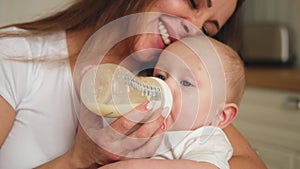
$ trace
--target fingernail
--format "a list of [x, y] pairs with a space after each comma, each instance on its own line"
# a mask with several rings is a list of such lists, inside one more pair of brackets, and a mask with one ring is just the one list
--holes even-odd
[[148, 104], [146, 105], [146, 109], [149, 110], [151, 110], [153, 107], [153, 102], [152, 101], [148, 102]]
[[167, 127], [167, 118], [165, 118], [162, 124], [161, 129], [165, 130]]

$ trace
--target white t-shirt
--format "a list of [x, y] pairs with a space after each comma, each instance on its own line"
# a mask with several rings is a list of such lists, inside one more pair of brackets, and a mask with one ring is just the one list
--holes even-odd
[[172, 131], [166, 132], [162, 143], [152, 158], [155, 159], [170, 159], [168, 160], [177, 159], [185, 159], [192, 160], [200, 162], [207, 162], [215, 165], [221, 169], [229, 169], [228, 160], [232, 157], [233, 151], [232, 147], [224, 132], [220, 128], [212, 126], [205, 126], [193, 131]]
[[[74, 96], [74, 90], [71, 70], [68, 60], [68, 54], [66, 42], [66, 33], [63, 31], [49, 35], [30, 37], [14, 37], [0, 38], [0, 95], [13, 107], [16, 112], [16, 118], [11, 131], [5, 141], [0, 150], [0, 169], [23, 169], [32, 168], [53, 159], [66, 152], [72, 146], [76, 132], [77, 122], [74, 104], [78, 101]], [[1, 31], [25, 31], [15, 28], [9, 28]], [[38, 61], [36, 60], [47, 57], [46, 61]], [[24, 60], [33, 58], [35, 61], [24, 61]], [[23, 59], [22, 61], [15, 61], [16, 58]], [[58, 59], [61, 61], [49, 61], [52, 59]]]

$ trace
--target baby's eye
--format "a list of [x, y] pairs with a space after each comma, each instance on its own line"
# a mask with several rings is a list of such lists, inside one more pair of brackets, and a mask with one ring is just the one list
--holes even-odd
[[193, 85], [189, 82], [184, 80], [179, 83], [181, 84], [183, 84], [181, 85], [188, 87]]
[[166, 80], [166, 76], [161, 75], [157, 75], [156, 77], [162, 79], [162, 80]]

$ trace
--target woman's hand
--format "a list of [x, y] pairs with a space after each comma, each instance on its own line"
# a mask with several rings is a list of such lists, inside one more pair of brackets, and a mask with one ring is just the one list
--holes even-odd
[[[162, 138], [163, 129], [161, 128], [164, 118], [161, 116], [162, 110], [158, 110], [150, 118], [148, 111], [149, 105], [143, 104], [136, 109], [112, 122], [109, 126], [103, 128], [102, 118], [85, 110], [81, 112], [79, 121], [80, 123], [74, 146], [71, 150], [71, 158], [74, 165], [79, 167], [86, 168], [96, 163], [105, 165], [106, 164], [128, 158], [143, 158], [148, 157], [154, 154], [160, 143]], [[144, 123], [139, 123], [141, 120], [149, 119]]]
[[99, 168], [97, 169], [154, 169], [152, 168], [159, 169], [180, 169], [184, 168], [193, 169], [218, 169], [218, 167], [210, 163], [191, 160], [181, 159], [167, 160], [169, 159], [159, 159], [161, 160], [155, 159], [130, 159], [132, 160], [128, 160], [116, 162]]

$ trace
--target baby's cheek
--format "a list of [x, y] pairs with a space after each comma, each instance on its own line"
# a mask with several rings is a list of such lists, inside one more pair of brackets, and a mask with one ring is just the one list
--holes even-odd
[[181, 106], [182, 108], [181, 103], [179, 100], [174, 100], [173, 107], [172, 106], [172, 110], [171, 114], [172, 112], [172, 117], [173, 121], [176, 121], [181, 112]]
[[175, 126], [179, 126], [177, 125], [181, 123], [182, 122], [178, 122], [178, 118], [182, 112], [181, 111], [181, 102], [176, 100], [176, 98], [174, 98], [173, 103], [172, 109], [170, 114], [168, 118], [167, 125], [168, 127], [173, 128], [178, 128]]

